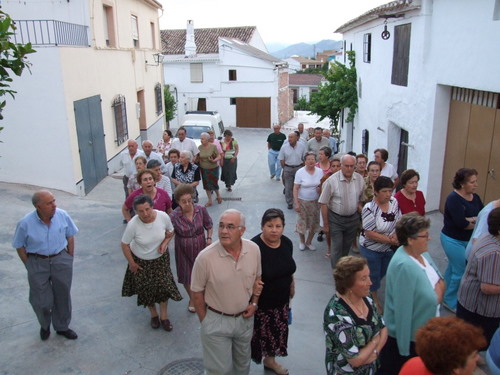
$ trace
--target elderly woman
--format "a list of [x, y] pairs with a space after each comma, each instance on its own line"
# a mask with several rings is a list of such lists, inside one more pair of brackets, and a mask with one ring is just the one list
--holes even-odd
[[233, 138], [233, 134], [228, 128], [223, 133], [224, 137], [221, 145], [224, 156], [221, 161], [222, 169], [221, 179], [225, 184], [228, 191], [230, 192], [232, 191], [232, 187], [235, 183], [237, 179], [237, 159], [239, 151], [239, 146], [237, 141]]
[[162, 158], [166, 164], [169, 160], [168, 155], [168, 151], [169, 151], [172, 145], [172, 139], [173, 135], [171, 131], [167, 129], [163, 131], [162, 139], [158, 142], [157, 147], [157, 152], [162, 155]]
[[396, 223], [401, 215], [398, 205], [397, 200], [392, 197], [392, 193], [394, 185], [391, 179], [380, 175], [374, 183], [374, 196], [373, 200], [365, 205], [362, 211], [362, 231], [360, 247], [361, 254], [367, 259], [371, 274], [372, 284], [370, 289], [379, 310], [383, 312], [378, 296], [377, 292], [386, 273], [390, 261], [394, 253], [394, 250], [399, 244], [395, 234]]
[[416, 350], [420, 357], [415, 357], [406, 362], [398, 375], [472, 375], [476, 367], [479, 357], [478, 350], [485, 345], [485, 340], [480, 329], [457, 318], [451, 317], [433, 318], [416, 332]]
[[396, 226], [396, 233], [400, 246], [392, 258], [388, 268], [385, 293], [385, 306], [384, 319], [388, 329], [389, 338], [381, 354], [381, 366], [380, 373], [386, 375], [397, 375], [402, 365], [410, 358], [416, 356], [415, 347], [415, 336], [417, 329], [424, 325], [429, 319], [438, 315], [439, 308], [445, 288], [445, 284], [436, 266], [428, 253], [430, 220], [414, 212], [402, 216]]
[[404, 171], [401, 175], [400, 182], [401, 180], [402, 189], [395, 194], [395, 197], [398, 201], [399, 207], [403, 215], [404, 214], [416, 211], [421, 215], [425, 215], [425, 204], [426, 202], [423, 193], [419, 190], [417, 190], [418, 184], [420, 178], [419, 173], [412, 169], [409, 169]]
[[285, 218], [282, 210], [272, 208], [265, 211], [261, 221], [262, 232], [251, 240], [259, 246], [261, 252], [262, 278], [264, 285], [259, 300], [259, 305], [255, 315], [254, 330], [251, 345], [251, 358], [257, 363], [261, 363], [262, 359], [264, 366], [278, 374], [288, 374], [288, 370], [284, 368], [275, 361], [275, 356], [287, 356], [289, 302], [295, 292], [293, 275], [297, 269], [293, 256], [293, 245], [291, 240], [283, 235], [285, 223]]
[[482, 327], [488, 346], [495, 331], [499, 327], [500, 321], [500, 208], [494, 208], [488, 216], [488, 232], [479, 237], [474, 243], [472, 251], [469, 257], [465, 272], [461, 282], [458, 294], [457, 316], [475, 325]]
[[368, 172], [367, 167], [368, 159], [366, 155], [362, 154], [358, 154], [357, 156], [356, 154], [356, 172], [360, 174], [364, 178], [368, 176]]
[[136, 168], [137, 173], [136, 173], [131, 177], [130, 177], [128, 182], [127, 184], [127, 188], [130, 194], [134, 191], [140, 188], [140, 185], [137, 180], [137, 174], [142, 170], [146, 169], [147, 161], [147, 159], [143, 156], [141, 155], [136, 157], [134, 161]]
[[160, 188], [166, 191], [172, 199], [173, 193], [170, 179], [162, 174], [160, 161], [155, 159], [150, 159], [147, 164], [147, 168], [151, 170], [155, 173], [155, 177], [156, 187]]
[[369, 296], [371, 283], [370, 271], [365, 258], [346, 256], [339, 259], [334, 271], [334, 276], [336, 292], [331, 299], [325, 309], [323, 326], [326, 337], [326, 355], [325, 362], [328, 375], [352, 374], [357, 375], [374, 375], [378, 366], [378, 356], [387, 339], [387, 329], [373, 301]]
[[375, 161], [368, 162], [367, 171], [367, 177], [365, 177], [365, 191], [364, 191], [366, 199], [365, 204], [373, 200], [374, 192], [374, 184], [378, 177], [380, 176], [381, 168], [379, 163]]
[[500, 326], [494, 334], [490, 342], [490, 344], [486, 353], [486, 362], [490, 371], [491, 375], [500, 375]]
[[332, 154], [332, 150], [329, 146], [324, 146], [320, 148], [318, 155], [318, 161], [315, 166], [321, 169], [322, 170], [324, 175], [325, 175], [331, 171], [331, 165], [330, 158]]
[[200, 152], [198, 155], [203, 187], [207, 194], [208, 202], [204, 205], [208, 207], [212, 205], [212, 193], [215, 192], [217, 197], [217, 202], [222, 204], [222, 197], [220, 196], [218, 183], [219, 175], [219, 168], [217, 162], [221, 160], [221, 156], [214, 144], [209, 142], [210, 136], [208, 133], [204, 132], [200, 134], [201, 144], [198, 148]]
[[201, 250], [212, 243], [213, 223], [205, 207], [194, 204], [195, 189], [190, 185], [186, 184], [180, 184], [175, 191], [175, 198], [179, 206], [170, 214], [175, 231], [175, 247], [177, 274], [179, 283], [183, 284], [189, 297], [188, 311], [194, 313], [195, 311], [192, 301], [192, 296], [190, 287], [191, 279], [191, 274], [195, 259]]
[[135, 197], [142, 194], [148, 195], [154, 203], [153, 206], [154, 209], [168, 213], [172, 212], [172, 201], [168, 194], [165, 190], [156, 187], [155, 177], [156, 175], [152, 170], [144, 169], [138, 173], [137, 178], [140, 184], [141, 188], [135, 191], [127, 197], [122, 207], [122, 213], [126, 221], [129, 222], [132, 216], [131, 211], [133, 207], [133, 202]]
[[476, 169], [462, 168], [456, 172], [453, 182], [454, 191], [449, 194], [446, 200], [444, 215], [444, 225], [442, 229], [440, 237], [441, 243], [448, 260], [448, 266], [445, 272], [446, 290], [443, 301], [443, 306], [452, 312], [456, 312], [457, 298], [457, 293], [466, 265], [465, 253], [468, 242], [470, 239], [479, 213], [484, 206], [480, 198], [475, 192], [478, 186], [477, 181], [477, 173]]
[[[179, 162], [174, 165], [171, 177], [172, 182], [174, 183], [176, 187], [181, 184], [189, 184], [195, 188], [195, 195], [194, 202], [197, 203], [198, 201], [198, 193], [195, 186], [198, 186], [201, 179], [199, 167], [195, 164], [191, 162], [193, 157], [191, 152], [187, 150], [180, 152]], [[174, 208], [177, 207], [177, 203], [175, 201]], [[174, 198], [175, 196], [175, 189], [174, 191]]]
[[[166, 250], [173, 233], [173, 226], [167, 213], [153, 209], [153, 201], [149, 195], [142, 194], [135, 197], [133, 203], [134, 209], [137, 215], [129, 221], [121, 240], [121, 247], [128, 264], [123, 283], [122, 296], [132, 296], [137, 294], [137, 306], [147, 306], [151, 314], [151, 327], [156, 329], [162, 326], [164, 330], [171, 331], [173, 327], [168, 317], [167, 310], [168, 298], [179, 302], [182, 298], [174, 281], [170, 266], [169, 254]], [[160, 313], [159, 316], [155, 305], [159, 303]]]
[[312, 242], [315, 232], [319, 231], [320, 227], [319, 225], [320, 207], [318, 202], [321, 179], [324, 174], [322, 170], [315, 166], [316, 162], [316, 157], [314, 151], [310, 151], [305, 154], [305, 166], [297, 170], [294, 180], [293, 194], [295, 210], [298, 214], [296, 229], [299, 235], [300, 241], [299, 246], [299, 250], [305, 250], [306, 246], [310, 250], [316, 250]]

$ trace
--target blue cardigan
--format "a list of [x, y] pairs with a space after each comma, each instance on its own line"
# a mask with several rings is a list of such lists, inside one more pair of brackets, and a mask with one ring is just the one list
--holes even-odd
[[[415, 334], [418, 328], [425, 324], [429, 319], [436, 316], [438, 302], [436, 294], [430, 283], [425, 271], [408, 255], [402, 246], [398, 248], [390, 262], [386, 276], [386, 290], [385, 295], [384, 318], [390, 336], [396, 339], [400, 355], [405, 356], [410, 355], [409, 351], [410, 341], [415, 341]], [[422, 254], [436, 271], [441, 278], [443, 278], [432, 260], [429, 254], [426, 252]]]

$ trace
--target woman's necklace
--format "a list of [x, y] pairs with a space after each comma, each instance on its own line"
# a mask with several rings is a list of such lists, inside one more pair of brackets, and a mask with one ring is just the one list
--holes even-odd
[[345, 295], [341, 297], [344, 298], [353, 309], [357, 316], [362, 318], [365, 320], [367, 320], [368, 310], [365, 303], [364, 303], [363, 299], [361, 299], [361, 303], [362, 303], [361, 309], [356, 306], [347, 296], [348, 295]]

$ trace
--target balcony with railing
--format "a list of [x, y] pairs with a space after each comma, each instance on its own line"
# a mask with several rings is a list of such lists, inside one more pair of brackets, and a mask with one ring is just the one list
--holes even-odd
[[15, 20], [16, 27], [15, 34], [11, 37], [15, 43], [20, 43], [25, 44], [29, 42], [34, 46], [90, 46], [88, 32], [88, 26], [70, 23], [54, 20]]

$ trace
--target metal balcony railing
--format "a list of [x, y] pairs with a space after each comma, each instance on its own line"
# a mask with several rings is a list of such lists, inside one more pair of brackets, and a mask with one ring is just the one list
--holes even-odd
[[54, 20], [15, 20], [16, 28], [15, 33], [13, 36], [14, 42], [24, 44], [31, 42], [33, 46], [89, 46], [88, 26], [81, 25]]

